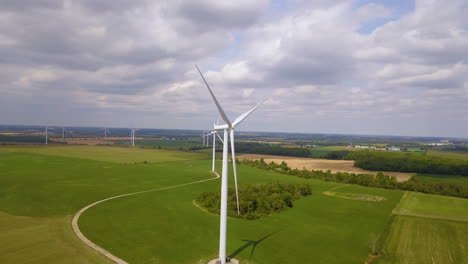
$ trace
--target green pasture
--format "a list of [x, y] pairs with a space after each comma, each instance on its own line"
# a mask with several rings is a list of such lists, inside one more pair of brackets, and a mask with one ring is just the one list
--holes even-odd
[[[295, 183], [307, 182], [312, 184], [313, 194], [295, 202], [294, 207], [273, 215], [256, 220], [243, 220], [232, 218], [228, 219], [228, 255], [251, 263], [297, 263], [312, 261], [316, 263], [363, 263], [369, 253], [368, 240], [371, 233], [382, 233], [389, 220], [392, 210], [401, 197], [402, 192], [389, 190], [347, 185], [341, 189], [349, 193], [362, 193], [386, 197], [387, 200], [380, 202], [350, 200], [326, 195], [321, 193], [341, 184], [299, 178], [270, 172], [246, 166], [238, 166], [239, 184], [249, 184], [274, 182]], [[219, 180], [205, 183], [127, 197], [98, 205], [83, 214], [79, 224], [86, 236], [100, 245], [131, 263], [202, 263], [216, 257], [218, 248], [218, 239], [219, 217], [201, 210], [193, 204], [193, 200], [203, 191], [219, 191]], [[198, 160], [190, 169], [190, 173], [206, 175], [207, 162]], [[173, 175], [185, 174], [184, 167], [174, 167]]]
[[466, 248], [468, 244], [468, 199], [417, 193], [411, 192], [406, 192], [400, 203], [394, 211], [394, 215], [382, 242], [381, 258], [379, 258], [378, 263], [412, 263], [416, 264], [433, 263], [449, 264], [454, 263], [468, 263], [468, 252]]
[[200, 158], [200, 156], [196, 154], [188, 152], [162, 150], [156, 149], [149, 149], [134, 147], [95, 146], [82, 145], [70, 146], [52, 146], [23, 146], [19, 147], [15, 146], [1, 147], [0, 152], [23, 152], [57, 156], [97, 160], [102, 161], [126, 163], [143, 162], [160, 162], [195, 159]]
[[[200, 180], [214, 178], [210, 172], [211, 162], [208, 157], [191, 153], [112, 147], [66, 146], [0, 147], [0, 219], [1, 241], [12, 241], [0, 253], [0, 263], [107, 263], [100, 255], [84, 245], [73, 235], [70, 224], [71, 215], [87, 204], [114, 195], [169, 186]], [[245, 166], [239, 166], [239, 184], [279, 182], [292, 183], [308, 182], [312, 184], [313, 194], [296, 202], [293, 208], [258, 220], [229, 219], [228, 228], [229, 232], [228, 254], [244, 261], [250, 260], [254, 263], [296, 263], [312, 260], [317, 263], [363, 263], [369, 251], [368, 242], [370, 234], [383, 232], [393, 209], [401, 197], [402, 192], [349, 185], [341, 185], [344, 192], [382, 196], [388, 199], [382, 202], [359, 201], [324, 195], [321, 193], [341, 184], [304, 179], [270, 172]], [[219, 217], [205, 212], [193, 205], [193, 199], [203, 191], [219, 191], [219, 179], [207, 182], [116, 199], [100, 204], [84, 213], [79, 223], [81, 229], [90, 239], [116, 255], [132, 263], [195, 263], [217, 257]], [[153, 163], [137, 163], [146, 160]]]
[[[441, 264], [451, 256], [455, 263], [468, 263], [462, 247], [467, 245], [467, 199], [409, 193], [401, 200], [403, 192], [300, 178], [238, 165], [239, 184], [272, 183], [311, 183], [313, 194], [295, 202], [293, 208], [256, 220], [228, 219], [228, 254], [246, 263], [363, 263], [369, 255], [369, 239], [372, 234], [380, 235], [383, 253], [378, 263], [427, 263], [425, 253]], [[85, 245], [73, 234], [70, 223], [72, 215], [87, 204], [115, 195], [170, 186], [213, 178], [210, 155], [164, 150], [120, 147], [88, 146], [34, 146], [14, 147], [0, 147], [0, 263], [42, 263], [52, 264], [67, 263], [86, 264], [109, 263], [106, 259]], [[124, 197], [99, 204], [84, 213], [78, 222], [82, 232], [91, 240], [131, 264], [158, 263], [197, 263], [217, 257], [219, 217], [197, 208], [192, 201], [202, 192], [219, 190], [220, 180], [216, 180]], [[358, 197], [385, 197], [381, 202], [369, 201]], [[324, 195], [326, 191], [338, 192], [343, 197]], [[433, 251], [433, 245], [440, 246], [442, 251]]]
[[461, 263], [468, 263], [468, 252], [467, 248], [468, 242], [468, 222], [461, 222], [400, 215], [396, 215], [392, 221], [382, 252], [382, 256], [377, 263], [381, 264], [394, 263], [408, 263], [415, 264], [438, 263], [442, 264]]
[[423, 180], [428, 181], [442, 182], [455, 184], [464, 185], [468, 185], [468, 177], [466, 176], [449, 175], [441, 174], [417, 174], [416, 177]]
[[447, 151], [429, 150], [426, 155], [431, 156], [439, 157], [443, 158], [454, 159], [468, 160], [468, 152], [461, 152]]
[[70, 226], [71, 216], [57, 217], [34, 217], [16, 216], [0, 212], [0, 263], [11, 264], [33, 263], [56, 264], [70, 263], [71, 264], [111, 264], [109, 260], [100, 254], [92, 250], [75, 236]]
[[[124, 156], [117, 147], [88, 147], [94, 148], [108, 159], [117, 150], [118, 155], [114, 157], [115, 162], [106, 162], [89, 159], [92, 158], [101, 159], [99, 155], [83, 155], [82, 159], [68, 156], [79, 156], [83, 151], [82, 146], [69, 146], [56, 156], [49, 154], [57, 152], [56, 146], [45, 147], [26, 147], [22, 148], [0, 147], [0, 245], [0, 263], [44, 263], [51, 264], [72, 263], [81, 264], [108, 263], [107, 259], [85, 245], [76, 237], [71, 228], [71, 215], [89, 203], [114, 195], [166, 186], [191, 181], [205, 179], [211, 175], [192, 175], [188, 172], [183, 178], [157, 177], [168, 172], [163, 166], [156, 167], [152, 164], [128, 164], [120, 163]], [[152, 155], [144, 157], [155, 161], [167, 159], [160, 151]], [[185, 152], [172, 156], [183, 160]], [[141, 161], [128, 153], [129, 160]], [[161, 162], [170, 168], [174, 162]], [[190, 159], [176, 163], [191, 163]], [[199, 158], [198, 155], [190, 154], [191, 157]], [[168, 152], [170, 157], [173, 152]]]
[[431, 195], [413, 192], [406, 192], [400, 204], [395, 208], [394, 213], [403, 215], [416, 216], [429, 218], [464, 221], [468, 222], [468, 199], [454, 197], [435, 195]]

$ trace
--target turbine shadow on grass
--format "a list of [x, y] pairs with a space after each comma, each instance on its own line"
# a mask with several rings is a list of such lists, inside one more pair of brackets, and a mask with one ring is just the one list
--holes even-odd
[[249, 259], [251, 259], [258, 244], [259, 244], [266, 239], [271, 236], [278, 232], [278, 231], [274, 232], [273, 232], [263, 237], [258, 240], [240, 240], [245, 242], [247, 242], [246, 243], [237, 249], [231, 254], [227, 257], [232, 258], [234, 258], [235, 257], [247, 248], [252, 247], [249, 257]]

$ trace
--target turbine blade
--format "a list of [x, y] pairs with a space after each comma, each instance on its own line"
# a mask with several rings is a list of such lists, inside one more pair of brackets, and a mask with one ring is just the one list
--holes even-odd
[[195, 65], [198, 71], [207, 87], [215, 103], [222, 118], [230, 127], [232, 124], [225, 113], [215, 96], [206, 80], [200, 70], [197, 65]]
[[230, 133], [231, 149], [232, 155], [233, 169], [235, 185], [236, 197], [237, 206], [237, 210], [238, 216], [240, 213], [239, 203], [238, 190], [237, 178], [236, 161], [234, 144], [234, 130], [232, 129], [231, 128]]
[[223, 139], [221, 138], [217, 132], [216, 133], [216, 134], [222, 143], [224, 143]]
[[264, 100], [248, 111], [236, 118], [232, 125], [234, 127], [240, 123], [245, 119], [253, 112], [264, 103], [264, 102], [269, 99], [264, 99]]

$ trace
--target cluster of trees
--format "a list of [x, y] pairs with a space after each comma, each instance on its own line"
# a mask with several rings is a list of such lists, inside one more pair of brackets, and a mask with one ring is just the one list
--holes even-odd
[[355, 166], [361, 168], [369, 170], [386, 171], [410, 172], [434, 174], [444, 174], [468, 176], [468, 163], [467, 161], [428, 156], [394, 153], [387, 153], [373, 152], [359, 151], [347, 155], [347, 159], [351, 159], [355, 160]]
[[[237, 214], [237, 206], [236, 202], [235, 191], [233, 188], [229, 188], [228, 205], [228, 215], [232, 217], [251, 220], [260, 218], [282, 210], [288, 207], [293, 207], [293, 201], [305, 196], [312, 194], [312, 189], [310, 184], [283, 184], [278, 183], [274, 184], [248, 185], [239, 186], [239, 204], [240, 214]], [[220, 212], [220, 192], [205, 192], [200, 194], [195, 201], [198, 205], [212, 213], [219, 214]]]
[[343, 183], [356, 184], [365, 186], [392, 189], [396, 189], [414, 191], [432, 194], [436, 194], [468, 198], [468, 186], [442, 182], [428, 181], [415, 177], [405, 182], [400, 183], [393, 177], [379, 173], [377, 175], [369, 174], [359, 174], [343, 172], [332, 173], [331, 171], [319, 171], [303, 169], [291, 169], [284, 160], [281, 164], [273, 163], [275, 162], [266, 163], [263, 159], [257, 160], [252, 160], [244, 159], [244, 160], [238, 162], [240, 163], [285, 174], [292, 175], [309, 179], [309, 178], [327, 181], [339, 182]]

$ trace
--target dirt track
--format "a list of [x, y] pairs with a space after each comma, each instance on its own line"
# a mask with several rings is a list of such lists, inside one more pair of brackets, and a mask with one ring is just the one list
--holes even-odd
[[[254, 160], [262, 158], [268, 163], [272, 161], [276, 163], [280, 163], [285, 160], [289, 167], [299, 169], [320, 170], [325, 171], [329, 170], [334, 173], [339, 172], [357, 173], [361, 173], [376, 174], [376, 171], [370, 171], [361, 169], [354, 166], [354, 161], [344, 160], [333, 160], [321, 159], [305, 158], [301, 158], [282, 156], [269, 155], [257, 154], [246, 154], [238, 156], [239, 159], [249, 159]], [[415, 174], [411, 173], [391, 172], [384, 172], [384, 174], [395, 177], [399, 182], [403, 182], [409, 180]]]

